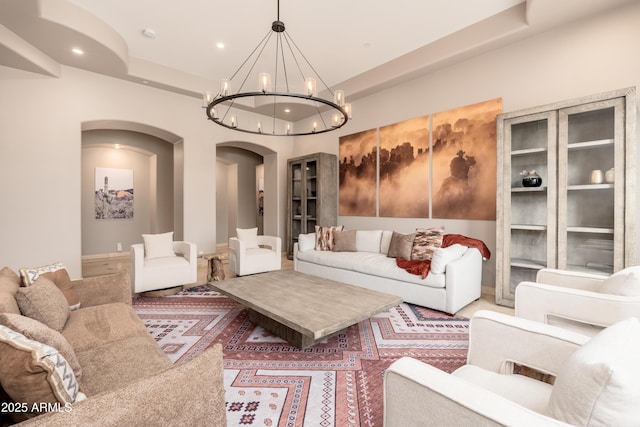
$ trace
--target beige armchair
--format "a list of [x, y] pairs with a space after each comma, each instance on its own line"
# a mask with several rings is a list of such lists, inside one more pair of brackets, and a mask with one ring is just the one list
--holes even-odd
[[[417, 360], [405, 357], [393, 363], [384, 373], [384, 427], [441, 426], [445, 425], [468, 426], [633, 426], [640, 418], [640, 407], [636, 404], [640, 396], [640, 365], [636, 362], [640, 356], [640, 322], [633, 318], [615, 324], [592, 339], [565, 329], [489, 311], [478, 311], [471, 320], [468, 364], [449, 374]], [[516, 364], [528, 367], [555, 378], [554, 385], [516, 373]]]
[[237, 229], [237, 237], [233, 237], [229, 239], [229, 262], [230, 270], [237, 275], [241, 276], [277, 270], [281, 269], [281, 238], [274, 236], [257, 236], [257, 228], [245, 230], [241, 229]]
[[142, 235], [145, 243], [131, 245], [131, 256], [133, 268], [131, 273], [132, 291], [138, 293], [168, 288], [197, 282], [197, 248], [194, 243], [179, 241], [173, 241], [173, 232], [153, 235]]
[[539, 271], [535, 282], [522, 282], [516, 287], [515, 298], [515, 316], [557, 326], [590, 336], [595, 335], [604, 328], [628, 317], [640, 317], [640, 267], [630, 267], [611, 275], [603, 275], [554, 269], [544, 269]]

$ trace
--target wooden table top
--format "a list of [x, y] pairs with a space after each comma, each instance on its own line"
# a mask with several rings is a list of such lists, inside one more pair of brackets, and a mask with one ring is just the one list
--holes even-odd
[[219, 292], [248, 307], [310, 338], [318, 339], [329, 335], [390, 308], [399, 305], [402, 301], [402, 297], [301, 273], [291, 270], [279, 270], [271, 272], [234, 278], [212, 284]]

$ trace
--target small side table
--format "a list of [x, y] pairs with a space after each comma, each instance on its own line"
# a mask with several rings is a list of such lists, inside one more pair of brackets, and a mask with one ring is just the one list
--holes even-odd
[[225, 275], [221, 256], [214, 254], [206, 254], [201, 257], [208, 262], [207, 273], [207, 283], [213, 281], [221, 281], [225, 279]]

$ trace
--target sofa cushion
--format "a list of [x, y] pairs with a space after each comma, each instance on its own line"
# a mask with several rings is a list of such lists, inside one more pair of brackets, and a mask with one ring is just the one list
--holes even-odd
[[23, 286], [32, 286], [40, 277], [44, 277], [54, 282], [62, 292], [67, 300], [72, 310], [80, 307], [80, 300], [73, 289], [73, 285], [67, 270], [62, 263], [58, 262], [38, 267], [20, 269], [20, 273]]
[[249, 229], [244, 229], [236, 228], [236, 233], [238, 240], [244, 243], [245, 249], [258, 248], [259, 246], [257, 236], [257, 231], [258, 231], [257, 227]]
[[335, 252], [356, 252], [356, 230], [347, 230], [343, 231], [335, 230], [333, 233], [334, 244], [332, 250]]
[[[185, 277], [189, 277], [190, 273], [190, 265], [188, 260], [180, 256], [149, 259], [144, 260], [144, 285], [149, 289], [154, 286], [152, 289], [158, 289], [161, 283], [168, 284], [165, 286], [175, 286], [175, 283], [180, 283]], [[258, 250], [254, 248], [253, 250]]]
[[5, 326], [23, 335], [27, 338], [50, 346], [58, 350], [69, 364], [75, 375], [78, 382], [81, 382], [82, 370], [75, 353], [68, 341], [57, 331], [34, 319], [17, 314], [7, 313], [0, 313], [0, 324]]
[[61, 290], [51, 281], [44, 277], [39, 277], [32, 286], [24, 287], [19, 288], [16, 294], [16, 300], [22, 314], [38, 321], [59, 332], [63, 329], [69, 316], [70, 310], [68, 303]]
[[640, 363], [640, 321], [636, 318], [629, 318], [605, 329], [573, 353], [566, 361], [557, 376], [548, 405], [548, 412], [552, 417], [570, 424], [580, 426], [615, 426], [620, 427], [637, 425], [640, 418], [640, 410], [638, 406], [640, 399]]
[[[397, 266], [395, 258], [390, 258], [383, 254], [366, 252], [355, 252], [347, 254], [337, 252], [309, 250], [304, 252], [298, 252], [297, 260], [329, 267], [355, 271], [360, 273], [372, 275], [389, 279], [432, 287], [441, 288], [445, 288], [445, 274], [429, 274], [425, 280], [420, 276], [412, 274]], [[401, 286], [400, 282], [397, 286]]]
[[444, 227], [436, 227], [432, 228], [416, 228], [416, 236], [414, 240], [411, 257], [412, 260], [431, 260], [435, 249], [441, 247], [444, 233]]
[[333, 235], [333, 231], [342, 231], [344, 226], [321, 226], [315, 225], [315, 251], [331, 251], [333, 247], [334, 242]]
[[455, 244], [445, 248], [437, 248], [434, 252], [431, 262], [430, 271], [434, 273], [445, 273], [446, 268], [447, 264], [460, 258], [467, 251], [467, 247], [459, 244]]
[[358, 230], [356, 233], [356, 250], [359, 252], [367, 252], [380, 253], [381, 244], [382, 230]]
[[176, 255], [173, 248], [173, 232], [166, 232], [168, 233], [154, 234], [142, 234], [144, 245], [145, 259], [151, 259], [169, 257], [175, 257]]
[[30, 409], [34, 404], [59, 402], [63, 404], [72, 403], [84, 399], [84, 395], [79, 392], [79, 387], [72, 369], [62, 355], [53, 347], [31, 340], [7, 327], [0, 324], [0, 353], [3, 357], [0, 366], [0, 378], [5, 391], [15, 402], [26, 403]]
[[391, 238], [387, 254], [388, 257], [395, 258], [410, 259], [413, 247], [413, 243], [415, 238], [415, 233], [408, 234], [404, 234], [398, 233], [394, 231]]
[[77, 353], [78, 358], [84, 369], [82, 384], [82, 390], [88, 396], [119, 389], [137, 380], [151, 376], [163, 371], [171, 366], [171, 362], [154, 340], [148, 336], [132, 336], [98, 346], [94, 346]]
[[72, 312], [61, 334], [69, 341], [82, 365], [81, 352], [91, 348], [97, 347], [129, 337], [136, 336], [149, 337], [149, 333], [131, 306], [124, 303], [111, 303], [84, 308]]
[[307, 234], [300, 234], [298, 237], [298, 250], [301, 251], [305, 251], [314, 249], [315, 245], [315, 233], [309, 233]]
[[20, 279], [17, 273], [16, 273], [8, 267], [5, 267], [0, 270], [0, 293], [6, 292], [10, 294], [14, 296], [20, 286]]
[[640, 276], [634, 271], [627, 271], [622, 274], [622, 271], [608, 277], [608, 278], [603, 281], [599, 289], [599, 293], [622, 296], [640, 296]]

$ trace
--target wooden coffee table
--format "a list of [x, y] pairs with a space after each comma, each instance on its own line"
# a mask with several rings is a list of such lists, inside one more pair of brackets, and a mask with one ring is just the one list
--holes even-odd
[[249, 308], [249, 316], [250, 320], [299, 348], [306, 348], [352, 325], [397, 305], [403, 301], [400, 297], [289, 270], [280, 270], [272, 272], [234, 278], [212, 284], [215, 289], [232, 299]]

